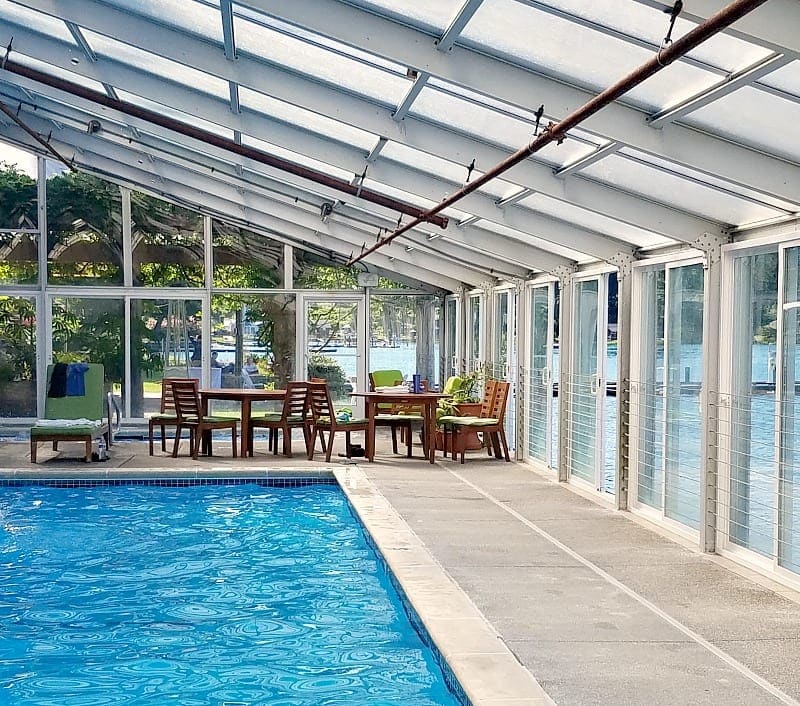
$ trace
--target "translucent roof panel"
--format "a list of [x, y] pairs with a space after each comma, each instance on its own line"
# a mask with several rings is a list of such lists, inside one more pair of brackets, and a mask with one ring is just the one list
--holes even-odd
[[[0, 0], [0, 24], [6, 22], [20, 25], [28, 29], [76, 46], [72, 37], [64, 22], [57, 18], [19, 5], [8, 0]], [[14, 51], [18, 46], [14, 45]]]
[[297, 153], [259, 139], [242, 135], [242, 143], [253, 147], [267, 153], [281, 158], [293, 163], [308, 167], [317, 171], [337, 178], [346, 181], [352, 180], [352, 173], [338, 168], [320, 161], [311, 157]]
[[683, 210], [724, 224], [739, 225], [760, 221], [782, 215], [782, 211], [762, 206], [683, 177], [647, 165], [620, 155], [612, 155], [582, 170], [582, 174], [628, 191], [639, 194], [656, 202], [677, 205]]
[[[744, 87], [686, 116], [683, 120], [691, 125], [721, 134], [736, 141], [740, 141], [795, 162], [800, 162], [800, 103], [793, 102], [750, 87]], [[770, 129], [764, 129], [768, 123]]]
[[13, 59], [19, 63], [40, 71], [76, 84], [102, 93], [104, 90], [102, 83], [75, 72], [66, 70], [24, 54], [17, 50], [13, 53]]
[[[499, 114], [495, 111], [482, 107], [431, 88], [426, 87], [422, 90], [412, 106], [410, 113], [441, 125], [461, 131], [510, 150], [514, 151], [528, 144], [532, 140], [534, 133], [534, 125], [521, 120]], [[560, 145], [551, 144], [536, 153], [536, 159], [546, 162], [554, 166], [560, 166], [587, 155], [593, 151], [593, 147], [568, 138]], [[484, 170], [495, 165], [483, 165]]]
[[555, 199], [542, 194], [534, 194], [519, 201], [519, 205], [573, 224], [578, 226], [631, 244], [639, 248], [653, 248], [674, 243], [675, 241], [660, 235], [619, 221], [601, 214], [595, 213], [561, 200]]
[[219, 9], [210, 6], [206, 3], [195, 0], [105, 0], [107, 4], [114, 5], [131, 13], [143, 15], [164, 25], [172, 26], [222, 44], [223, 40], [221, 17]]
[[[486, 53], [527, 65], [534, 70], [579, 84], [594, 92], [602, 91], [652, 57], [653, 51], [552, 14], [535, 10], [515, 0], [484, 0], [474, 17], [462, 33], [463, 43]], [[689, 92], [700, 91], [719, 80], [715, 74], [677, 61], [626, 95], [626, 100], [652, 111], [676, 101]], [[569, 45], [581, 51], [565, 51], [564, 37], [569, 37]], [[661, 27], [667, 28], [662, 18]]]
[[[119, 97], [123, 100], [174, 119], [186, 124], [223, 137], [230, 138], [230, 131], [222, 126], [199, 117], [150, 100], [122, 90], [117, 90]], [[162, 131], [157, 128], [153, 131], [158, 132], [159, 136], [165, 139], [170, 139], [172, 134], [168, 131]]]
[[596, 260], [596, 258], [535, 236], [500, 224], [486, 221], [480, 221], [476, 226], [482, 229], [493, 232], [560, 256], [581, 263], [591, 262]]
[[[657, 47], [661, 45], [667, 31], [668, 17], [658, 9], [639, 3], [625, 3], [624, 9], [617, 0], [545, 0], [537, 3], [539, 7], [545, 5], [571, 16], [574, 20], [595, 25], [629, 37], [631, 42]], [[766, 49], [726, 34], [718, 34], [691, 51], [688, 56], [696, 60], [718, 68], [728, 73], [755, 62], [770, 53]], [[678, 17], [672, 35], [673, 40], [684, 35], [696, 26], [692, 21]]]
[[240, 106], [244, 109], [248, 109], [267, 116], [271, 116], [280, 121], [325, 136], [334, 141], [354, 146], [369, 152], [376, 143], [378, 136], [361, 129], [345, 124], [328, 117], [278, 100], [259, 92], [239, 86], [239, 96]]
[[219, 98], [229, 99], [229, 85], [226, 80], [218, 78], [187, 65], [172, 61], [96, 33], [90, 30], [82, 29], [84, 36], [99, 58], [105, 57], [131, 66], [154, 75], [155, 80], [165, 80], [180, 83], [190, 89], [204, 92]]
[[259, 23], [236, 16], [234, 20], [236, 41], [238, 51], [314, 78], [386, 105], [397, 105], [408, 90], [411, 82], [404, 76], [399, 76], [386, 70], [346, 56], [338, 52], [318, 46], [270, 28]]
[[784, 91], [792, 96], [800, 98], [800, 61], [796, 60], [762, 78], [759, 82], [771, 87]]
[[351, 0], [351, 4], [389, 16], [415, 27], [423, 28], [441, 35], [463, 5], [463, 0], [436, 0], [436, 2], [421, 2], [417, 0]]

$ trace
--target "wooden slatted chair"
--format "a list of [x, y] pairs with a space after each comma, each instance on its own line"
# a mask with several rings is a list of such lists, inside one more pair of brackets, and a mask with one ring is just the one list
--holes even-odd
[[[465, 419], [467, 417], [456, 415], [445, 415], [438, 418], [437, 422], [442, 426], [443, 436], [443, 457], [447, 457], [448, 453], [454, 450], [453, 442], [450, 441], [450, 437], [455, 434], [455, 423], [459, 420]], [[481, 401], [481, 407], [478, 416], [480, 418], [490, 418], [497, 391], [497, 385], [498, 381], [493, 379], [488, 379], [485, 384], [483, 397]], [[487, 437], [484, 435], [484, 444], [486, 444]]]
[[466, 439], [469, 431], [475, 430], [484, 434], [491, 442], [496, 458], [501, 458], [501, 449], [506, 462], [510, 462], [510, 458], [504, 428], [504, 420], [510, 387], [509, 382], [497, 381], [494, 399], [489, 417], [457, 417], [452, 422], [455, 432], [455, 437], [453, 442], [452, 459], [456, 460], [456, 454], [460, 451], [460, 462], [465, 464]]
[[[411, 422], [415, 419], [413, 412], [401, 406], [388, 403], [377, 404], [377, 413], [375, 417], [375, 426], [388, 426], [391, 430], [393, 453], [398, 454], [398, 447], [397, 430], [400, 429], [405, 434], [404, 438], [407, 449], [407, 456], [411, 457]], [[375, 391], [377, 387], [390, 387], [401, 384], [403, 380], [402, 370], [377, 370], [369, 373], [370, 391]], [[417, 415], [421, 422], [421, 415]]]
[[172, 456], [177, 457], [181, 434], [183, 429], [188, 429], [190, 434], [190, 451], [192, 458], [197, 459], [201, 444], [205, 454], [212, 456], [212, 445], [211, 432], [215, 429], [231, 429], [233, 458], [237, 456], [236, 447], [238, 418], [207, 416], [202, 416], [198, 381], [194, 379], [173, 379], [171, 383], [178, 421], [176, 428], [176, 433]]
[[346, 437], [346, 457], [351, 458], [351, 433], [355, 431], [367, 431], [369, 426], [367, 418], [352, 418], [347, 421], [337, 420], [327, 383], [312, 383], [308, 384], [308, 396], [312, 419], [312, 431], [311, 438], [308, 448], [308, 459], [313, 460], [315, 443], [317, 435], [327, 431], [329, 434], [326, 446], [326, 461], [330, 462], [336, 433], [344, 430]]
[[160, 427], [161, 441], [161, 448], [162, 452], [166, 452], [166, 426], [176, 427], [178, 420], [171, 384], [174, 380], [183, 380], [186, 378], [163, 378], [161, 382], [162, 386], [161, 391], [160, 408], [160, 412], [151, 416], [148, 421], [148, 429], [149, 455], [154, 455], [154, 429], [156, 426]]
[[250, 456], [253, 456], [253, 428], [258, 427], [270, 429], [270, 442], [276, 456], [278, 452], [277, 438], [272, 440], [273, 432], [281, 431], [283, 436], [283, 454], [292, 458], [292, 429], [302, 428], [306, 447], [306, 451], [308, 455], [312, 421], [309, 412], [308, 389], [308, 383], [304, 381], [290, 381], [287, 385], [282, 412], [269, 412], [261, 415], [251, 416], [248, 430], [242, 432], [248, 434]]

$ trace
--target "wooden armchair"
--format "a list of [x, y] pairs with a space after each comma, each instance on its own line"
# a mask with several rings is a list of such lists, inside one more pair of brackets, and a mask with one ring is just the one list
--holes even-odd
[[238, 418], [203, 416], [201, 403], [198, 389], [198, 381], [194, 379], [173, 379], [171, 384], [178, 420], [176, 427], [176, 433], [172, 456], [177, 457], [181, 434], [184, 428], [188, 429], [190, 434], [190, 451], [192, 458], [197, 459], [199, 450], [202, 443], [204, 453], [212, 456], [212, 443], [211, 432], [215, 429], [231, 429], [233, 458], [237, 456], [236, 447]]
[[504, 419], [510, 387], [510, 382], [496, 381], [495, 395], [491, 406], [490, 417], [456, 417], [451, 421], [455, 431], [452, 453], [452, 459], [455, 460], [458, 452], [460, 452], [460, 463], [465, 463], [466, 437], [469, 430], [475, 430], [483, 433], [485, 438], [491, 441], [496, 458], [501, 458], [501, 449], [506, 462], [510, 462], [504, 426]]
[[[285, 456], [292, 457], [291, 442], [292, 428], [302, 428], [306, 447], [306, 451], [308, 455], [311, 436], [312, 419], [309, 414], [308, 383], [292, 381], [287, 384], [282, 412], [269, 412], [262, 415], [251, 416], [248, 430], [241, 431], [248, 434], [250, 455], [253, 456], [253, 428], [258, 427], [270, 429], [270, 439], [272, 444], [272, 433], [281, 430], [283, 437], [283, 452]], [[277, 437], [272, 445], [276, 456], [278, 452]]]
[[308, 445], [308, 459], [313, 460], [316, 437], [326, 431], [329, 432], [326, 448], [326, 461], [330, 462], [336, 433], [341, 431], [345, 431], [346, 443], [346, 457], [351, 458], [351, 432], [356, 431], [367, 431], [369, 425], [367, 418], [352, 418], [347, 421], [337, 420], [327, 383], [318, 383], [310, 382], [308, 386], [308, 396], [312, 419], [312, 428], [311, 439]]

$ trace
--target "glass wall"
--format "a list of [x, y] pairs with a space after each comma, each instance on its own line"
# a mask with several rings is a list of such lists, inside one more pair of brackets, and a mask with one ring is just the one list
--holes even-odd
[[483, 323], [482, 300], [481, 294], [470, 294], [467, 300], [468, 312], [468, 319], [469, 323], [466, 338], [466, 358], [468, 367], [470, 371], [480, 367], [482, 360]]
[[36, 403], [37, 399], [36, 382], [36, 302], [33, 298], [17, 296], [0, 296], [0, 417], [37, 417]]
[[699, 528], [700, 506], [702, 408], [704, 272], [701, 262], [683, 265], [657, 266], [642, 271], [640, 275], [639, 351], [638, 372], [632, 404], [632, 426], [636, 428], [637, 438], [636, 497], [638, 502], [654, 508], [668, 518], [693, 529]]
[[553, 416], [553, 365], [554, 295], [555, 283], [532, 288], [529, 292], [530, 329], [529, 334], [529, 362], [521, 370], [528, 402], [527, 447], [528, 456], [548, 464], [552, 456], [551, 448]]

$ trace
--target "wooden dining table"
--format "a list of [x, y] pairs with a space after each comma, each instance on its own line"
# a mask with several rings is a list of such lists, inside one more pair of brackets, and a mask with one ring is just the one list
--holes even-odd
[[202, 416], [208, 416], [209, 400], [225, 400], [239, 402], [241, 411], [241, 432], [240, 455], [244, 459], [249, 453], [248, 432], [253, 402], [268, 401], [283, 401], [286, 395], [286, 389], [275, 389], [271, 390], [254, 388], [203, 388], [199, 390], [201, 405]]
[[375, 418], [378, 413], [378, 407], [382, 404], [418, 406], [422, 408], [423, 426], [423, 434], [425, 435], [427, 455], [431, 465], [435, 459], [435, 443], [436, 413], [437, 401], [450, 395], [442, 393], [426, 392], [422, 393], [404, 392], [392, 392], [354, 392], [353, 396], [365, 398], [366, 414], [369, 425], [367, 430], [365, 456], [368, 461], [374, 461], [375, 443]]

